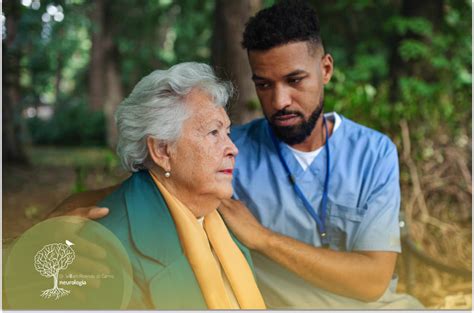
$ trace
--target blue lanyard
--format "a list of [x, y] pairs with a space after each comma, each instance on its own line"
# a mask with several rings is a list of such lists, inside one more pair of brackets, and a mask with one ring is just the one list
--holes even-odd
[[326, 133], [325, 144], [325, 148], [327, 153], [326, 164], [327, 168], [325, 177], [323, 194], [322, 198], [321, 211], [319, 216], [311, 204], [307, 199], [297, 184], [295, 179], [282, 155], [279, 145], [279, 143], [269, 124], [268, 125], [269, 132], [271, 136], [272, 141], [277, 151], [280, 160], [288, 175], [290, 181], [297, 195], [303, 203], [306, 209], [316, 222], [318, 230], [322, 244], [325, 248], [329, 247], [329, 239], [327, 235], [325, 224], [327, 208], [328, 190], [330, 167], [330, 151], [328, 141], [329, 134], [325, 117], [323, 115], [323, 121], [325, 128]]

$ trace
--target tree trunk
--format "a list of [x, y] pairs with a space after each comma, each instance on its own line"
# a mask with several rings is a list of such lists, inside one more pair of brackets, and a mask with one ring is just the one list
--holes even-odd
[[105, 87], [103, 107], [106, 121], [106, 138], [107, 144], [110, 148], [115, 149], [117, 141], [117, 131], [114, 116], [115, 111], [119, 103], [123, 100], [124, 94], [121, 80], [120, 63], [120, 54], [115, 39], [117, 38], [114, 26], [112, 7], [114, 3], [113, 1], [107, 1], [104, 10], [105, 14], [104, 25], [103, 40], [102, 42], [104, 51]]
[[241, 46], [242, 36], [245, 24], [252, 15], [261, 8], [261, 0], [216, 0], [214, 23], [214, 33], [212, 45], [212, 63], [216, 68], [218, 75], [233, 82], [238, 91], [238, 98], [231, 105], [229, 112], [232, 121], [237, 124], [244, 123], [261, 115], [261, 111], [253, 83], [251, 80], [251, 72], [247, 57], [247, 53]]
[[28, 161], [22, 141], [21, 112], [20, 102], [21, 98], [20, 81], [20, 65], [21, 51], [16, 37], [18, 24], [21, 13], [21, 9], [20, 4], [16, 1], [8, 1], [4, 3], [4, 10], [6, 18], [7, 38], [2, 42], [3, 56], [2, 64], [4, 69], [3, 74], [2, 86], [3, 90], [2, 99], [2, 129], [3, 151], [2, 153], [3, 161], [7, 163], [15, 163], [26, 164]]
[[90, 53], [89, 80], [89, 104], [92, 109], [97, 111], [101, 110], [104, 104], [105, 72], [105, 68], [104, 64], [105, 60], [105, 53], [103, 44], [105, 28], [105, 0], [97, 0], [92, 2], [92, 8], [90, 18], [92, 23], [91, 38], [92, 43]]
[[91, 36], [92, 40], [91, 57], [89, 76], [89, 99], [91, 108], [95, 110], [103, 110], [106, 122], [106, 139], [107, 145], [111, 148], [115, 148], [117, 140], [117, 132], [114, 119], [114, 113], [117, 106], [123, 99], [123, 90], [120, 72], [120, 56], [115, 40], [112, 6], [114, 5], [114, 1], [102, 0], [93, 1], [93, 9], [91, 13], [91, 19], [94, 24]]
[[119, 103], [123, 100], [124, 94], [121, 80], [119, 64], [119, 56], [117, 47], [112, 43], [113, 46], [110, 50], [107, 58], [106, 67], [106, 73], [105, 77], [106, 81], [106, 92], [104, 106], [104, 111], [106, 122], [106, 128], [107, 144], [110, 148], [115, 149], [117, 143], [118, 135], [114, 117], [115, 111]]

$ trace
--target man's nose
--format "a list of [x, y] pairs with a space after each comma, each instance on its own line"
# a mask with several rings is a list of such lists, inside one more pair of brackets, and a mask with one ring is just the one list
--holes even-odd
[[276, 110], [280, 110], [285, 108], [291, 105], [291, 98], [289, 90], [283, 86], [279, 86], [277, 84], [273, 90], [272, 104], [274, 109]]

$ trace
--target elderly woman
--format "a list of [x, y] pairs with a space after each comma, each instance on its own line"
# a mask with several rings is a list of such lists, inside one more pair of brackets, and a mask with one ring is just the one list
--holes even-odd
[[248, 250], [230, 234], [217, 211], [221, 199], [230, 198], [232, 194], [231, 182], [235, 156], [238, 152], [229, 137], [230, 122], [224, 108], [232, 90], [231, 85], [217, 79], [208, 65], [196, 63], [183, 63], [172, 67], [168, 70], [157, 70], [142, 79], [127, 98], [119, 105], [116, 115], [119, 136], [117, 150], [123, 166], [134, 174], [99, 204], [110, 209], [110, 214], [99, 221], [119, 238], [128, 252], [133, 268], [135, 284], [130, 308], [191, 309], [257, 309], [265, 307], [254, 279]]

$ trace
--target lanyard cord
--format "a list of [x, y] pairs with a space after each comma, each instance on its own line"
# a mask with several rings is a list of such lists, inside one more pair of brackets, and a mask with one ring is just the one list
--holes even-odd
[[271, 136], [272, 141], [277, 151], [280, 160], [288, 175], [290, 182], [294, 189], [297, 195], [303, 203], [306, 209], [315, 221], [317, 225], [318, 231], [323, 247], [327, 248], [329, 245], [329, 241], [327, 237], [326, 229], [325, 225], [327, 206], [328, 190], [330, 166], [330, 151], [328, 142], [329, 134], [327, 125], [325, 117], [323, 115], [323, 121], [325, 128], [326, 133], [325, 144], [326, 154], [327, 152], [326, 165], [327, 169], [326, 172], [322, 200], [320, 216], [319, 217], [312, 205], [307, 199], [297, 184], [295, 179], [282, 155], [279, 145], [278, 141], [269, 124], [268, 125], [269, 132]]

